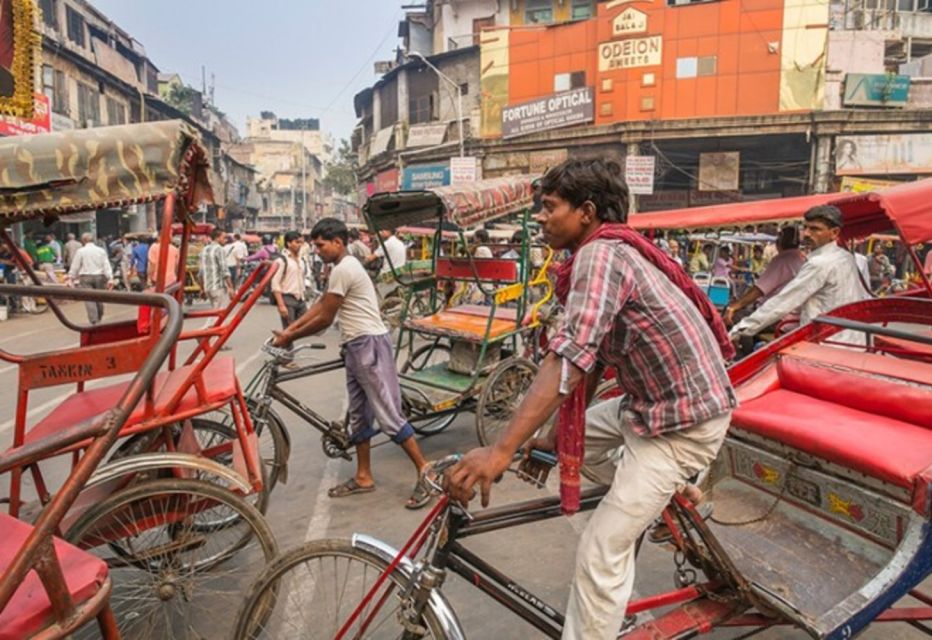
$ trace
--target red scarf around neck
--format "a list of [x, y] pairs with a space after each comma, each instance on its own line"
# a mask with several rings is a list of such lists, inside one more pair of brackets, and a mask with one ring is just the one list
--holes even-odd
[[[735, 351], [721, 317], [704, 292], [697, 286], [680, 265], [638, 232], [624, 224], [605, 223], [582, 243], [577, 249], [558, 269], [555, 293], [560, 303], [565, 307], [570, 292], [574, 260], [580, 249], [587, 244], [599, 240], [621, 241], [636, 249], [644, 258], [658, 269], [689, 298], [709, 325], [719, 345], [723, 357], [728, 360], [734, 357]], [[561, 507], [564, 514], [571, 515], [579, 510], [580, 502], [580, 470], [584, 457], [584, 446], [586, 399], [585, 384], [579, 384], [559, 408], [557, 428], [557, 447], [559, 459], [561, 487]]]

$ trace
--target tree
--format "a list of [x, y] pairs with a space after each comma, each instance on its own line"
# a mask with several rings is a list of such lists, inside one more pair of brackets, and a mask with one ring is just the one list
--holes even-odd
[[342, 139], [334, 161], [325, 163], [326, 175], [322, 182], [335, 193], [343, 195], [352, 195], [356, 189], [355, 158], [349, 143], [346, 139]]

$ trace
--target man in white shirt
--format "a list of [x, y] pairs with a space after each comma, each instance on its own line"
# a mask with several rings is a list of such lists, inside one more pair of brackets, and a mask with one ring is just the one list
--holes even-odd
[[384, 258], [380, 270], [380, 275], [388, 274], [392, 268], [397, 272], [406, 264], [406, 249], [404, 243], [394, 234], [394, 230], [382, 230], [378, 233], [382, 239], [382, 243], [380, 245], [366, 261], [371, 262], [378, 258]]
[[374, 285], [361, 263], [347, 253], [348, 231], [344, 223], [334, 218], [324, 218], [317, 223], [310, 234], [320, 259], [332, 266], [327, 290], [302, 317], [280, 332], [275, 332], [274, 346], [287, 347], [299, 338], [321, 332], [338, 319], [347, 381], [349, 400], [348, 432], [352, 443], [356, 446], [357, 470], [353, 477], [331, 488], [329, 492], [330, 497], [337, 498], [374, 491], [376, 487], [371, 468], [371, 438], [381, 431], [404, 450], [416, 468], [418, 477], [413, 491], [405, 506], [410, 509], [422, 508], [432, 497], [431, 490], [420, 481], [420, 473], [427, 464], [414, 437], [414, 430], [402, 411], [401, 394], [390, 335], [381, 318]]
[[[771, 298], [753, 313], [736, 324], [731, 331], [731, 336], [751, 336], [781, 319], [796, 309], [800, 308], [800, 325], [806, 325], [815, 318], [840, 306], [864, 299], [868, 295], [861, 282], [855, 259], [852, 254], [837, 244], [843, 222], [841, 211], [836, 207], [829, 205], [821, 205], [808, 210], [804, 217], [803, 244], [811, 249], [807, 260], [794, 278], [776, 295]], [[850, 337], [839, 335], [835, 338], [844, 341]]]
[[239, 280], [240, 266], [242, 262], [248, 255], [248, 249], [239, 234], [234, 234], [232, 242], [224, 247], [226, 261], [226, 265], [229, 271], [231, 282], [234, 287], [238, 286]]
[[288, 231], [284, 237], [285, 250], [278, 261], [278, 268], [271, 281], [271, 289], [282, 323], [282, 327], [286, 328], [307, 312], [305, 297], [304, 274], [299, 256], [303, 243], [303, 239], [297, 231]]
[[[82, 246], [74, 255], [69, 273], [70, 278], [78, 282], [82, 288], [99, 289], [112, 289], [112, 268], [106, 250], [96, 245], [92, 234], [84, 233], [81, 238]], [[97, 302], [85, 302], [89, 322], [93, 325], [99, 324], [104, 314], [104, 304]]]

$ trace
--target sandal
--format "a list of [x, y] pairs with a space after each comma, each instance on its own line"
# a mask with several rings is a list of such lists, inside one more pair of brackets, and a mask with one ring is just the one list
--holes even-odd
[[375, 485], [369, 486], [361, 486], [353, 477], [346, 481], [329, 489], [327, 494], [331, 498], [340, 498], [358, 494], [373, 492], [376, 488]]
[[[673, 537], [669, 528], [664, 520], [660, 518], [650, 530], [648, 534], [648, 540], [654, 544], [662, 544], [672, 541]], [[713, 507], [712, 503], [703, 503], [695, 507], [703, 521], [706, 520], [712, 515]]]
[[428, 504], [435, 495], [434, 491], [426, 483], [419, 479], [416, 483], [409, 499], [405, 504], [405, 507], [410, 510], [416, 510], [422, 508]]

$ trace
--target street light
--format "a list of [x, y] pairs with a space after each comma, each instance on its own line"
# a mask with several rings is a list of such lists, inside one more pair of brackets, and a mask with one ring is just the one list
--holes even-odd
[[462, 93], [460, 89], [460, 85], [442, 72], [421, 54], [417, 52], [406, 52], [406, 57], [410, 59], [414, 58], [419, 60], [432, 70], [443, 80], [453, 87], [456, 93], [456, 105], [458, 125], [459, 145], [460, 157], [465, 157], [464, 148], [463, 121], [462, 108]]

